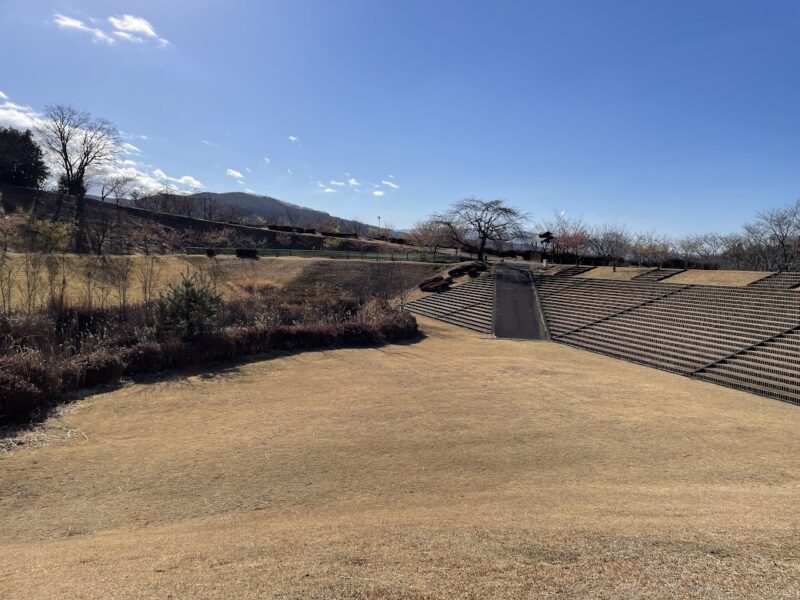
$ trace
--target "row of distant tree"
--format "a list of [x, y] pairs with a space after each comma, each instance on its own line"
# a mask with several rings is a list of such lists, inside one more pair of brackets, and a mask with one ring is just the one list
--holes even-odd
[[[633, 232], [623, 225], [611, 224], [593, 226], [559, 212], [552, 218], [532, 225], [530, 216], [500, 200], [483, 200], [471, 198], [456, 203], [448, 210], [416, 223], [408, 237], [417, 245], [436, 250], [447, 247], [472, 250], [482, 259], [487, 251], [497, 252], [525, 248], [576, 261], [589, 257], [602, 259], [614, 265], [624, 262], [649, 266], [677, 264], [716, 268], [767, 270], [800, 270], [800, 201], [788, 206], [759, 212], [741, 231], [729, 234], [709, 233], [673, 238], [653, 232]], [[211, 194], [179, 195], [168, 189], [158, 192], [137, 188], [133, 177], [118, 174], [103, 176], [104, 168], [118, 161], [123, 150], [118, 130], [112, 123], [66, 105], [51, 105], [46, 108], [36, 132], [0, 127], [0, 183], [39, 189], [54, 174], [57, 191], [82, 199], [91, 185], [96, 188], [101, 199], [167, 213], [218, 221], [253, 221], [253, 216]], [[393, 236], [393, 227], [387, 223], [378, 231], [354, 219], [349, 227], [357, 235]], [[297, 217], [287, 205], [284, 223], [296, 226]]]
[[743, 227], [741, 231], [728, 234], [711, 233], [693, 234], [675, 238], [653, 232], [634, 232], [624, 225], [614, 224], [589, 225], [581, 219], [561, 213], [537, 223], [532, 223], [530, 216], [500, 200], [482, 200], [473, 198], [457, 202], [447, 211], [417, 222], [409, 233], [410, 242], [436, 251], [442, 248], [457, 248], [476, 252], [482, 260], [486, 252], [501, 253], [511, 251], [534, 250], [559, 262], [588, 260], [600, 261], [614, 266], [625, 263], [642, 266], [673, 266], [743, 270], [766, 270], [775, 271], [800, 270], [800, 201], [788, 206], [758, 212], [754, 220]]

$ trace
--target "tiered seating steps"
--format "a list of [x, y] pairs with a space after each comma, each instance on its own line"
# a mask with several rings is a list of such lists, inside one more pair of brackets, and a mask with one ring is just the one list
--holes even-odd
[[800, 272], [782, 272], [770, 275], [752, 283], [747, 287], [754, 288], [776, 290], [792, 290], [800, 287]]
[[800, 327], [798, 327], [699, 370], [694, 376], [704, 380], [725, 385], [753, 393], [774, 397], [800, 405]]
[[553, 339], [572, 346], [683, 374], [800, 404], [800, 293], [757, 288], [684, 285], [639, 280], [623, 281], [583, 279], [581, 283], [564, 282], [552, 277], [537, 277], [535, 282]]
[[654, 282], [661, 281], [685, 271], [685, 269], [670, 269], [658, 268], [637, 276], [632, 279], [633, 280], [641, 282]]
[[463, 285], [452, 288], [444, 292], [432, 294], [423, 298], [410, 302], [407, 306], [408, 310], [414, 313], [484, 333], [492, 333], [495, 286], [493, 275], [478, 278]]
[[594, 266], [573, 266], [554, 274], [553, 277], [569, 277], [579, 275], [591, 270], [595, 268]]

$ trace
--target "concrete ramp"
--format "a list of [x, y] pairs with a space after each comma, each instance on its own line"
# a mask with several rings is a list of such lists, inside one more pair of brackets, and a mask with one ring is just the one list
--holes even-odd
[[504, 265], [500, 264], [495, 271], [495, 296], [494, 333], [497, 338], [527, 339], [536, 340], [547, 339], [547, 331], [543, 317], [533, 285], [532, 273], [528, 267]]

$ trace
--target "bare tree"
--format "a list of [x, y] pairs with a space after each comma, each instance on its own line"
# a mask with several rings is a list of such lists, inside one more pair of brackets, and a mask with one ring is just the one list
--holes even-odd
[[161, 270], [161, 263], [159, 258], [155, 256], [149, 255], [136, 262], [135, 275], [141, 289], [143, 302], [148, 303], [152, 302], [155, 298], [155, 290], [157, 289]]
[[107, 241], [109, 240], [112, 234], [116, 220], [117, 215], [111, 211], [115, 210], [108, 207], [101, 206], [90, 218], [86, 219], [85, 227], [86, 235], [92, 250], [98, 255], [102, 255]]
[[556, 249], [560, 249], [574, 256], [576, 265], [580, 263], [580, 259], [589, 247], [590, 241], [590, 229], [580, 217], [573, 218], [568, 216], [564, 211], [557, 212], [551, 219], [542, 224], [541, 231], [549, 231], [552, 235], [550, 243], [554, 245]]
[[47, 285], [48, 297], [47, 302], [51, 311], [56, 312], [60, 312], [65, 308], [66, 302], [67, 277], [66, 274], [66, 259], [64, 255], [58, 256], [50, 255], [45, 258], [45, 265], [47, 280]]
[[22, 299], [25, 309], [28, 313], [32, 312], [38, 306], [45, 284], [42, 278], [42, 272], [44, 261], [43, 255], [34, 253], [25, 253], [22, 257], [22, 266], [21, 264], [22, 276], [17, 281], [17, 287]]
[[433, 218], [415, 222], [408, 236], [410, 241], [413, 245], [427, 249], [435, 255], [439, 249], [448, 245], [452, 239], [448, 228], [439, 221]]
[[630, 249], [632, 260], [640, 266], [661, 266], [666, 261], [670, 254], [672, 249], [672, 243], [670, 239], [665, 236], [661, 236], [653, 232], [643, 232], [635, 235], [632, 241]]
[[118, 207], [122, 198], [124, 198], [131, 192], [135, 179], [133, 176], [107, 175], [100, 180], [100, 198], [102, 202], [106, 202], [110, 198], [114, 198]]
[[111, 280], [116, 290], [119, 306], [123, 311], [127, 311], [129, 293], [131, 282], [131, 276], [133, 269], [133, 258], [130, 256], [120, 256], [113, 259], [109, 264]]
[[121, 151], [119, 133], [115, 126], [107, 120], [92, 118], [89, 113], [78, 110], [68, 105], [49, 105], [44, 109], [43, 120], [37, 132], [45, 148], [55, 156], [61, 169], [62, 191], [70, 195], [83, 196], [86, 190], [85, 179], [91, 169], [113, 161]]
[[448, 229], [454, 242], [461, 246], [467, 246], [470, 239], [474, 240], [477, 244], [478, 259], [483, 261], [488, 240], [515, 239], [524, 237], [524, 226], [528, 218], [526, 214], [515, 208], [507, 206], [502, 200], [482, 200], [475, 198], [461, 200], [454, 204], [449, 211], [436, 215], [434, 218]]
[[631, 244], [631, 236], [627, 228], [623, 226], [612, 224], [606, 224], [598, 227], [593, 231], [591, 239], [591, 248], [596, 255], [605, 258], [611, 262], [614, 271], [629, 251]]
[[10, 312], [12, 308], [12, 295], [15, 282], [17, 281], [18, 267], [8, 254], [4, 253], [0, 258], [0, 307], [4, 313]]
[[785, 271], [797, 266], [800, 261], [800, 201], [793, 205], [757, 213], [756, 225], [763, 231], [762, 236], [773, 249], [774, 256], [772, 266], [779, 271]]

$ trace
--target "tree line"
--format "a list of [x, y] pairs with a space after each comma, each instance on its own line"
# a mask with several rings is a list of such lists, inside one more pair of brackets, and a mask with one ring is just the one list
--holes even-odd
[[622, 224], [611, 223], [591, 225], [579, 217], [572, 217], [561, 211], [540, 221], [533, 221], [529, 215], [501, 200], [485, 200], [470, 198], [455, 203], [450, 209], [415, 223], [409, 234], [410, 242], [435, 252], [448, 247], [475, 253], [482, 261], [487, 253], [495, 254], [536, 252], [557, 262], [576, 262], [587, 261], [615, 266], [626, 264], [647, 267], [667, 267], [772, 271], [800, 270], [800, 202], [758, 212], [752, 221], [744, 225], [740, 231], [727, 234], [712, 232], [673, 237], [651, 231], [637, 232]]
[[[534, 223], [529, 215], [503, 201], [469, 198], [457, 202], [450, 208], [415, 224], [408, 236], [411, 242], [435, 252], [442, 248], [455, 248], [476, 253], [481, 260], [489, 252], [497, 254], [522, 251], [535, 251], [559, 261], [601, 260], [614, 266], [624, 263], [646, 266], [671, 266], [780, 271], [800, 269], [800, 200], [788, 206], [761, 211], [739, 231], [726, 234], [713, 232], [672, 237], [654, 232], [636, 232], [621, 224], [588, 225], [583, 219], [557, 213], [552, 217]], [[90, 187], [97, 188], [101, 201], [131, 204], [135, 207], [213, 221], [252, 221], [255, 217], [211, 194], [181, 195], [167, 185], [160, 192], [136, 187], [136, 179], [109, 168], [117, 163], [123, 150], [119, 131], [112, 123], [66, 105], [51, 105], [46, 107], [35, 132], [0, 127], [0, 183], [39, 189], [49, 179], [51, 167], [57, 171], [56, 191], [77, 197], [76, 236], [86, 229], [82, 200]], [[368, 226], [355, 219], [347, 225], [357, 236], [371, 232]], [[293, 227], [300, 217], [287, 205], [284, 222]], [[383, 226], [377, 235], [393, 236], [392, 226]], [[85, 235], [75, 241], [79, 251]], [[336, 223], [323, 223], [332, 229]]]

